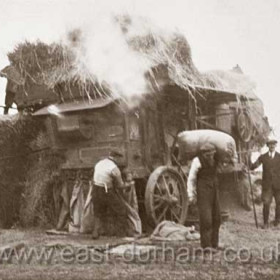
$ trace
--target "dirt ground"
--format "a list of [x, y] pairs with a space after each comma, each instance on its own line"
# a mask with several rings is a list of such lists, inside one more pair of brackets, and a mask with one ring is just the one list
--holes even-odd
[[[0, 269], [0, 279], [136, 279], [235, 279], [280, 279], [280, 247], [278, 243], [280, 239], [280, 229], [272, 227], [268, 230], [256, 229], [252, 210], [248, 212], [239, 209], [231, 212], [231, 219], [223, 224], [220, 233], [221, 242], [226, 246], [226, 250], [222, 251], [214, 255], [203, 255], [195, 250], [199, 248], [199, 241], [175, 242], [152, 242], [146, 237], [133, 242], [118, 238], [102, 238], [96, 241], [92, 240], [89, 235], [79, 236], [61, 236], [47, 235], [41, 230], [1, 230], [0, 235], [1, 250], [6, 252], [6, 255], [1, 254]], [[109, 254], [110, 248], [115, 248], [122, 244], [127, 244], [136, 248], [142, 248], [140, 253], [133, 251], [126, 251], [124, 255]], [[261, 224], [261, 207], [257, 206], [259, 224]], [[3, 245], [9, 245], [13, 250], [4, 248]], [[23, 251], [26, 255], [19, 255]]]

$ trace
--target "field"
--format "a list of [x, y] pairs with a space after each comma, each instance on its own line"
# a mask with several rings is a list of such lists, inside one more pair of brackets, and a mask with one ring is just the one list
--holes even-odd
[[[278, 243], [280, 239], [280, 229], [272, 227], [268, 230], [256, 229], [252, 211], [247, 212], [240, 209], [233, 212], [229, 221], [222, 225], [220, 236], [221, 241], [227, 248], [214, 255], [204, 255], [197, 253], [199, 242], [195, 241], [166, 243], [160, 242], [152, 242], [146, 237], [130, 244], [136, 248], [142, 248], [141, 254], [131, 250], [122, 255], [107, 253], [111, 248], [115, 248], [121, 244], [129, 244], [127, 240], [116, 238], [109, 239], [104, 237], [97, 241], [91, 240], [90, 236], [64, 236], [46, 235], [43, 230], [22, 230], [18, 229], [8, 230], [2, 230], [0, 236], [1, 249], [7, 253], [2, 258], [0, 266], [0, 279], [131, 279], [135, 280], [140, 279], [232, 279], [280, 279], [280, 247]], [[261, 225], [261, 207], [257, 206], [257, 210], [259, 222]], [[3, 245], [8, 245], [15, 250], [3, 249]], [[22, 251], [26, 255], [21, 255]]]

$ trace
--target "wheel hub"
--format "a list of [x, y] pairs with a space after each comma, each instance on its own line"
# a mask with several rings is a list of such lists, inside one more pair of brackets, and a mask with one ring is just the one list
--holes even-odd
[[173, 206], [171, 205], [176, 205], [178, 202], [178, 198], [176, 196], [172, 195], [168, 196], [165, 196], [164, 199], [167, 203], [167, 204]]

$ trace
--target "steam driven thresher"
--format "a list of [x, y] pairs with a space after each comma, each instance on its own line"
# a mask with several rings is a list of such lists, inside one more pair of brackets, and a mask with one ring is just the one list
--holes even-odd
[[[23, 91], [17, 91], [13, 100], [17, 104], [20, 111], [32, 108], [32, 115], [43, 120], [51, 140], [49, 146], [64, 155], [65, 160], [62, 166], [65, 180], [73, 180], [77, 175], [87, 180], [92, 178], [94, 164], [101, 158], [107, 156], [111, 148], [116, 148], [122, 151], [124, 156], [122, 164], [131, 170], [136, 183], [136, 188], [141, 217], [156, 225], [163, 220], [172, 220], [183, 224], [188, 217], [187, 181], [187, 168], [179, 163], [177, 158], [176, 137], [180, 131], [206, 128], [215, 129], [229, 133], [235, 138], [240, 156], [238, 160], [242, 161], [242, 150], [248, 148], [253, 139], [260, 137], [257, 126], [262, 124], [252, 122], [248, 108], [248, 102], [260, 101], [254, 96], [247, 96], [213, 88], [195, 87], [187, 91], [174, 84], [164, 82], [157, 88], [156, 92], [139, 95], [130, 102], [122, 98], [117, 98], [110, 94], [102, 96], [96, 94], [97, 87], [93, 86], [87, 88], [87, 94], [81, 95], [81, 90], [74, 84], [64, 88], [58, 87], [55, 93], [44, 87], [29, 89], [33, 94], [26, 95]], [[62, 100], [61, 91], [65, 91]]]

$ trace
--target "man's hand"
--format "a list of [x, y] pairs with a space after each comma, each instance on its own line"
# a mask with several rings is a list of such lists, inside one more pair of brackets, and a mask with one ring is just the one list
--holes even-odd
[[124, 184], [126, 189], [127, 188], [130, 188], [134, 186], [135, 186], [135, 181], [133, 180], [131, 181], [128, 182], [127, 180]]
[[188, 199], [189, 203], [192, 205], [196, 204], [197, 201], [195, 196], [190, 196]]
[[241, 170], [242, 168], [242, 172], [247, 173], [249, 172], [249, 168], [244, 164], [243, 163]]

